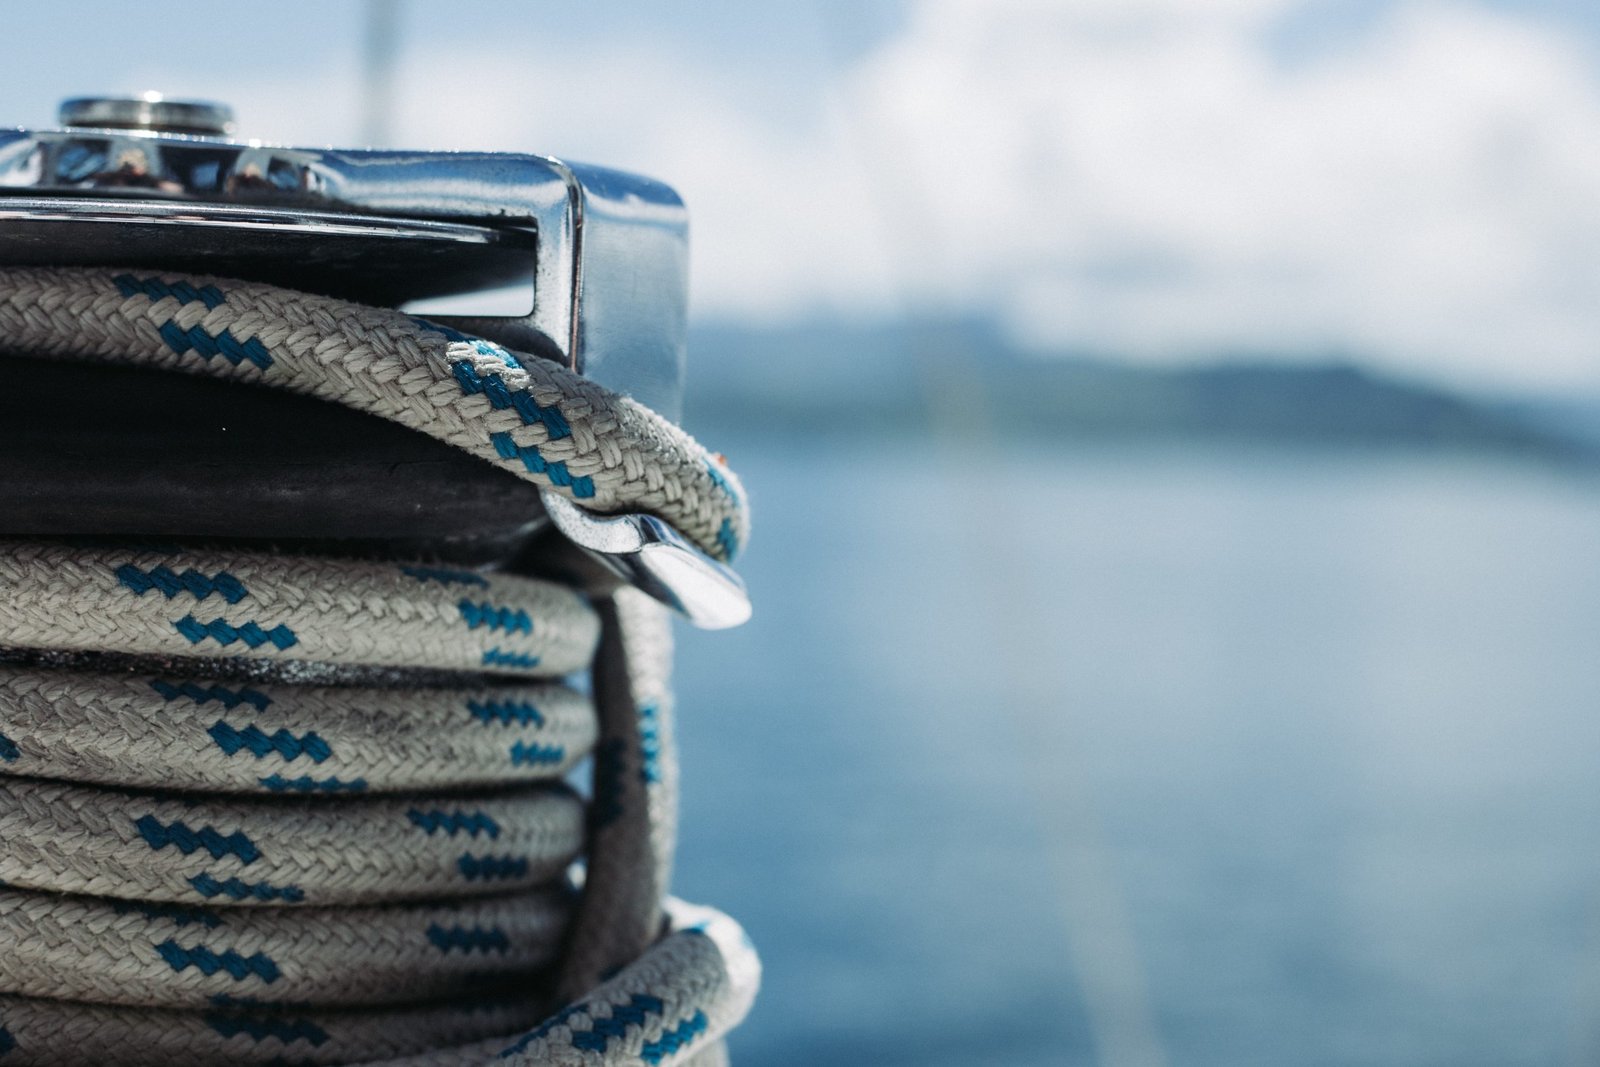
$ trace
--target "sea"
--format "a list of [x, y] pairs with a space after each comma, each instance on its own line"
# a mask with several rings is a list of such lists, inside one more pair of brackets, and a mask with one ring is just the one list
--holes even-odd
[[755, 620], [736, 632], [679, 631], [678, 707], [684, 802], [676, 893], [727, 910], [744, 924], [765, 960], [764, 992], [731, 1043], [736, 1066], [903, 1065], [1590, 1064], [1600, 1062], [1600, 478], [1584, 471], [1489, 455], [825, 435], [771, 439], [752, 433], [716, 441], [750, 486], [756, 528], [741, 567], [756, 600]]

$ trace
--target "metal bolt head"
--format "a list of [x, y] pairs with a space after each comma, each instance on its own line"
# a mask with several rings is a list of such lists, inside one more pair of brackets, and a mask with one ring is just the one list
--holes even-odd
[[215, 102], [167, 99], [160, 93], [148, 92], [138, 96], [126, 97], [90, 97], [70, 99], [61, 103], [59, 121], [63, 127], [82, 128], [150, 130], [168, 133], [211, 136], [230, 134], [234, 128], [234, 114], [229, 106]]

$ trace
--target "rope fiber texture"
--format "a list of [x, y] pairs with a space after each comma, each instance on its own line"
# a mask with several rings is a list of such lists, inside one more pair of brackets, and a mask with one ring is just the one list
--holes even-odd
[[[554, 582], [426, 562], [333, 559], [204, 546], [0, 541], [0, 1065], [365, 1064], [374, 1067], [726, 1064], [722, 1036], [747, 1013], [760, 978], [755, 952], [731, 918], [667, 898], [676, 817], [669, 628], [661, 607], [627, 587], [595, 603]], [[665, 518], [716, 559], [732, 559], [749, 530], [743, 489], [723, 463], [655, 413], [547, 362], [398, 313], [251, 283], [146, 272], [0, 268], [0, 353], [31, 358], [117, 362], [283, 388], [377, 414], [454, 445], [596, 511], [643, 510]], [[593, 760], [587, 800], [564, 781], [586, 756]]]

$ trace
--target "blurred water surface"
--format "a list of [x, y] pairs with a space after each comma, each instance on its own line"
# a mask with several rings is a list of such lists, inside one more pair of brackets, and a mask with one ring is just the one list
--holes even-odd
[[758, 598], [757, 620], [741, 632], [681, 638], [680, 705], [686, 796], [678, 892], [725, 907], [747, 924], [768, 965], [764, 994], [733, 1046], [742, 1064], [1063, 1064], [1084, 1063], [1533, 1064], [1594, 1062], [1600, 1035], [1600, 655], [1600, 492], [1593, 480], [1513, 461], [1409, 454], [955, 445], [924, 440], [759, 441], [718, 440], [754, 490], [758, 532], [743, 568]]

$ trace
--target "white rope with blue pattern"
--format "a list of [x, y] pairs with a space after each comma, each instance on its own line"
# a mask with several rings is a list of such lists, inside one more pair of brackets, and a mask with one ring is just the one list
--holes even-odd
[[[747, 1012], [760, 976], [755, 954], [732, 919], [665, 898], [674, 836], [676, 765], [671, 743], [670, 634], [660, 606], [627, 588], [594, 605], [550, 582], [423, 563], [382, 563], [181, 546], [0, 543], [0, 1065], [97, 1063], [103, 1067], [224, 1063], [454, 1065], [723, 1063], [722, 1037]], [[256, 382], [341, 402], [429, 433], [598, 510], [648, 510], [668, 520], [716, 558], [731, 559], [749, 528], [742, 489], [720, 461], [655, 414], [555, 366], [395, 313], [243, 282], [97, 270], [0, 270], [0, 352], [39, 358], [113, 361]], [[595, 773], [587, 804], [562, 783], [567, 770], [592, 753]], [[560, 683], [592, 664], [592, 697]], [[583, 853], [581, 886], [563, 873]]]

